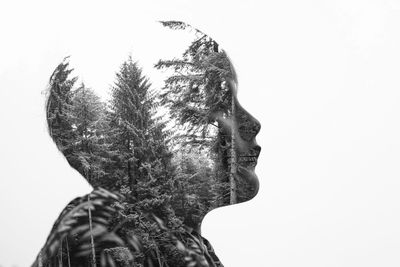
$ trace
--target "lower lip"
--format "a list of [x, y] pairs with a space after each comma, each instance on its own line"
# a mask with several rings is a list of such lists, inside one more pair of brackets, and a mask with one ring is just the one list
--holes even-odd
[[257, 160], [252, 160], [254, 161], [244, 161], [240, 162], [239, 160], [238, 165], [239, 166], [243, 168], [249, 169], [254, 171], [255, 168], [257, 164]]

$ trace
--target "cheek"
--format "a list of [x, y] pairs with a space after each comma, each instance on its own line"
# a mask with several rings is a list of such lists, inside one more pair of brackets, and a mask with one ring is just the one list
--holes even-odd
[[249, 148], [249, 143], [245, 140], [243, 139], [239, 133], [236, 133], [236, 140], [235, 138], [236, 144], [236, 149], [239, 153], [240, 156], [242, 156], [242, 154], [248, 152]]

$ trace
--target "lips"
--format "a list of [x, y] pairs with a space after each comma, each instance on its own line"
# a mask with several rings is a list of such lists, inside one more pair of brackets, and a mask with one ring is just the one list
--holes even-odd
[[238, 164], [246, 168], [250, 167], [251, 168], [255, 168], [255, 167], [257, 164], [258, 155], [250, 155], [248, 156], [242, 156], [238, 157]]
[[248, 184], [248, 187], [250, 199], [254, 197], [257, 193], [259, 188], [259, 183], [258, 178], [255, 172], [255, 168], [257, 164], [259, 153], [260, 155], [261, 147], [257, 145], [250, 149], [245, 152], [243, 151], [238, 155], [237, 162], [237, 171], [239, 176], [244, 182]]
[[254, 169], [257, 164], [258, 159], [261, 149], [261, 147], [257, 145], [245, 153], [239, 154], [238, 160], [238, 164], [243, 167], [246, 168]]

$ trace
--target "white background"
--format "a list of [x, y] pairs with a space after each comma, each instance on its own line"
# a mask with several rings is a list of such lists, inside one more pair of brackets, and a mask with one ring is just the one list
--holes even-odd
[[[93, 87], [113, 76], [108, 70], [115, 70], [130, 51], [132, 43], [139, 38], [149, 39], [149, 47], [153, 37], [137, 33], [138, 28], [145, 27], [143, 21], [176, 19], [185, 21], [202, 30], [222, 44], [232, 59], [239, 75], [239, 99], [244, 107], [262, 122], [262, 130], [258, 137], [262, 150], [257, 170], [261, 185], [259, 196], [250, 202], [214, 211], [204, 221], [203, 234], [210, 240], [226, 267], [287, 267], [300, 266], [315, 267], [336, 266], [345, 267], [400, 266], [400, 123], [400, 3], [396, 0], [326, 0], [237, 1], [227, 0], [211, 1], [166, 0], [160, 1], [58, 1], [1, 1], [0, 9], [0, 265], [4, 267], [15, 266], [29, 266], [38, 252], [59, 212], [71, 199], [90, 190], [81, 177], [69, 167], [46, 133], [43, 93], [50, 74], [63, 57], [72, 54], [76, 68]], [[92, 77], [90, 68], [96, 68], [98, 79]]]

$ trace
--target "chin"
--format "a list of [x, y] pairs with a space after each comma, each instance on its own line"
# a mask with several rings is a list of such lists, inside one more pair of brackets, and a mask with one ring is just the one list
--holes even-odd
[[245, 187], [247, 188], [246, 192], [245, 197], [240, 199], [238, 203], [246, 202], [252, 199], [258, 194], [259, 188], [259, 181], [254, 169], [238, 168], [238, 173], [240, 178], [246, 185]]

